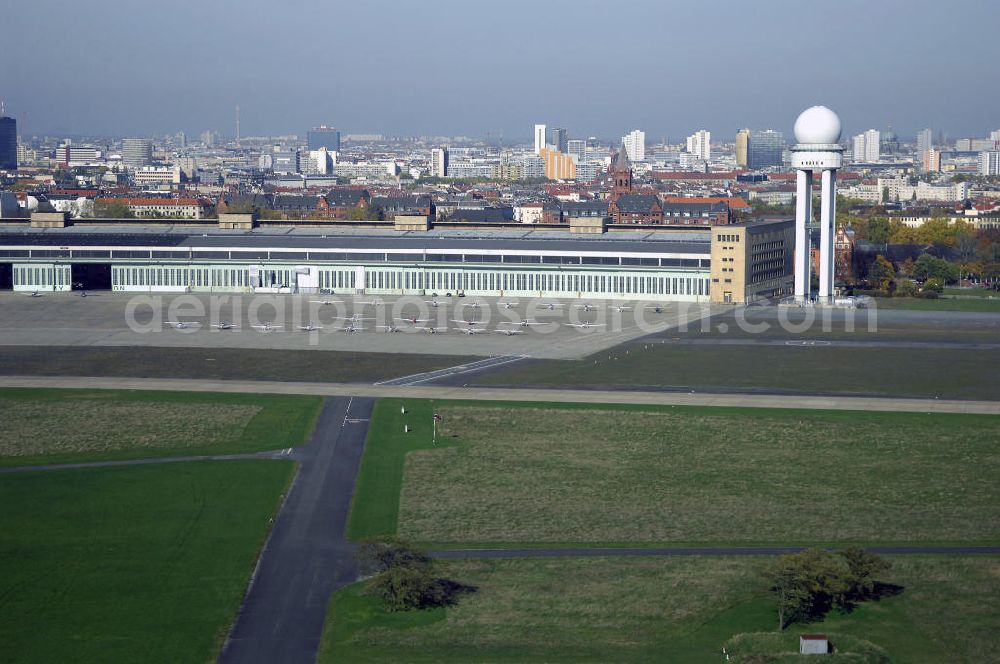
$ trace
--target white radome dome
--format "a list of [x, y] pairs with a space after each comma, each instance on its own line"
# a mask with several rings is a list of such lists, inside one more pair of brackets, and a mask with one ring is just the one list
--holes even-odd
[[835, 144], [840, 140], [841, 132], [841, 121], [835, 112], [824, 106], [813, 106], [802, 112], [798, 117], [794, 126], [794, 132], [797, 142], [801, 144]]

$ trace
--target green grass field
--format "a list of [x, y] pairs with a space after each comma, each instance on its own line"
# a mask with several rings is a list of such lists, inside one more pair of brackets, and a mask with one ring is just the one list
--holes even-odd
[[284, 350], [276, 349], [98, 346], [0, 346], [0, 375], [85, 376], [110, 376], [152, 378], [195, 378], [227, 380], [259, 380], [325, 382], [371, 382], [445, 368], [468, 362], [470, 356], [312, 350]]
[[303, 443], [311, 431], [322, 404], [322, 398], [297, 396], [96, 390], [0, 389], [0, 465], [23, 465], [216, 453], [238, 453], [283, 448]]
[[967, 288], [945, 287], [942, 293], [946, 296], [962, 296], [973, 297], [1000, 298], [1000, 291], [987, 288]]
[[[460, 598], [456, 606], [408, 613], [385, 613], [378, 599], [361, 593], [360, 583], [336, 593], [331, 603], [319, 662], [629, 662], [722, 662], [721, 646], [736, 634], [774, 630], [777, 615], [758, 575], [767, 558], [689, 557], [682, 558], [453, 560], [441, 565], [441, 574], [478, 588]], [[996, 662], [996, 617], [1000, 612], [1000, 557], [937, 557], [893, 556], [894, 567], [882, 580], [904, 586], [901, 594], [863, 605], [850, 614], [830, 614], [824, 622], [790, 627], [788, 633], [825, 632], [865, 639], [886, 650], [895, 662], [938, 664], [942, 662]]]
[[280, 461], [205, 462], [150, 466], [33, 472], [0, 476], [0, 614], [0, 659], [6, 662], [204, 662], [215, 660], [238, 608], [280, 496], [290, 480], [293, 463]]
[[[1000, 539], [1000, 418], [992, 416], [702, 408], [611, 407], [407, 401], [404, 416], [398, 400], [385, 399], [376, 408], [358, 482], [349, 533], [354, 539], [394, 534], [436, 546], [496, 546], [576, 544], [758, 544], [997, 543]], [[443, 414], [438, 447], [429, 446], [431, 411]], [[405, 422], [417, 429], [404, 435]]]
[[1000, 298], [994, 293], [993, 298], [981, 297], [974, 299], [961, 299], [939, 298], [933, 299], [911, 298], [880, 298], [876, 305], [881, 309], [900, 309], [926, 311], [988, 312], [995, 313], [1000, 313]]
[[650, 389], [669, 387], [711, 391], [748, 390], [951, 398], [986, 400], [1000, 399], [1000, 386], [994, 367], [1000, 364], [1000, 351], [991, 349], [828, 347], [689, 345], [666, 342], [662, 343], [636, 343], [618, 347], [582, 360], [543, 360], [512, 365], [476, 379], [476, 384], [491, 386], [532, 386]]

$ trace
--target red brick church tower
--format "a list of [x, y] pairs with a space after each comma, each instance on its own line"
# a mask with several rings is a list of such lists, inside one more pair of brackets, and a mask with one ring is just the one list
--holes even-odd
[[610, 197], [612, 201], [616, 200], [620, 195], [631, 193], [633, 189], [633, 174], [630, 161], [628, 157], [624, 142], [617, 153], [612, 160], [609, 171], [611, 173], [613, 182]]

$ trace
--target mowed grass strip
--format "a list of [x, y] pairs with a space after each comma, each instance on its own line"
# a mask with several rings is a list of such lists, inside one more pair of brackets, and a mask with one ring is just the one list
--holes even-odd
[[0, 465], [24, 465], [212, 453], [238, 453], [282, 448], [302, 444], [311, 432], [322, 403], [320, 397], [96, 390], [0, 389]]
[[477, 384], [496, 386], [531, 386], [649, 389], [665, 387], [717, 391], [743, 390], [773, 392], [929, 397], [987, 400], [1000, 400], [1000, 382], [996, 378], [996, 367], [1000, 362], [1000, 350], [993, 349], [832, 347], [687, 345], [673, 344], [668, 339], [646, 344], [636, 343], [595, 354], [582, 360], [540, 360], [528, 363], [517, 363], [476, 379]]
[[[386, 613], [377, 598], [363, 594], [361, 584], [339, 591], [332, 599], [319, 662], [429, 662], [452, 661], [499, 662], [721, 662], [721, 646], [730, 638], [741, 633], [774, 630], [776, 615], [758, 572], [770, 558], [684, 557], [680, 558], [635, 558], [467, 560], [441, 562], [440, 574], [478, 588], [474, 593], [462, 595], [455, 607], [407, 613]], [[1000, 560], [996, 557], [892, 557], [893, 567], [883, 580], [903, 586], [903, 593], [863, 605], [850, 614], [830, 614], [824, 622], [791, 627], [790, 633], [833, 632], [867, 640], [887, 650], [894, 661], [922, 663], [995, 661], [995, 617], [1000, 608]]]
[[[625, 409], [574, 407], [449, 406], [441, 407], [441, 432], [450, 445], [433, 450], [417, 444], [407, 452], [401, 428], [382, 430], [365, 455], [370, 475], [374, 451], [392, 457], [398, 465], [400, 452], [406, 453], [396, 530], [386, 518], [378, 531], [438, 545], [502, 546], [523, 543], [688, 543], [728, 545], [838, 543], [994, 543], [1000, 540], [1000, 416], [697, 408]], [[394, 484], [387, 482], [376, 506], [390, 506]], [[359, 492], [357, 500], [371, 501], [371, 492]], [[355, 516], [371, 507], [355, 505]], [[360, 528], [354, 535], [377, 534]]]
[[268, 528], [294, 470], [291, 462], [269, 460], [179, 463], [170, 465], [32, 472], [0, 476], [0, 599], [0, 651], [4, 662], [206, 662], [215, 659], [237, 611]]

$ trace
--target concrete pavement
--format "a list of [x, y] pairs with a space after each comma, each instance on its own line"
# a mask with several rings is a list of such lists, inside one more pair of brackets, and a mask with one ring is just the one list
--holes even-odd
[[379, 398], [383, 397], [581, 403], [614, 405], [623, 404], [765, 408], [786, 408], [820, 410], [850, 410], [931, 413], [1000, 414], [1000, 402], [907, 398], [881, 398], [838, 396], [798, 396], [763, 394], [726, 394], [632, 391], [613, 391], [523, 388], [473, 388], [421, 385], [398, 386], [388, 385], [256, 381], [233, 381], [190, 379], [0, 376], [0, 387], [19, 387], [154, 390], [178, 391], [291, 394]]

